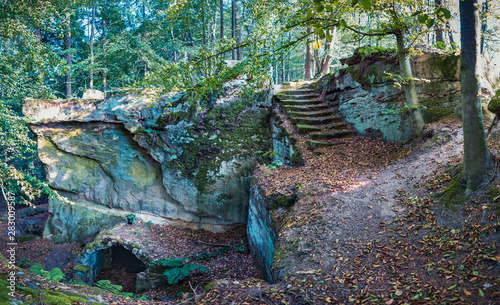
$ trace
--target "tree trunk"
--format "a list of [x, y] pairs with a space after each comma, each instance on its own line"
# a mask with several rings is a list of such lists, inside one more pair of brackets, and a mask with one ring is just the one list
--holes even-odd
[[480, 54], [484, 54], [485, 37], [487, 29], [487, 21], [488, 3], [489, 5], [488, 0], [485, 0], [482, 7], [482, 12], [483, 12], [481, 24], [481, 33], [480, 50]]
[[242, 28], [238, 27], [239, 22], [238, 9], [237, 5], [236, 3], [235, 10], [236, 10], [235, 15], [235, 19], [236, 37], [236, 44], [238, 45], [237, 50], [237, 60], [241, 61], [243, 58], [242, 49], [240, 45], [241, 45], [241, 29]]
[[90, 89], [93, 89], [93, 84], [94, 78], [93, 73], [94, 75], [94, 58], [93, 45], [95, 33], [95, 17], [96, 15], [95, 4], [93, 4], [92, 7], [91, 31], [90, 39], [89, 39], [90, 59], [91, 63], [90, 68], [89, 79], [90, 77], [89, 84]]
[[404, 33], [400, 32], [400, 33], [395, 34], [397, 41], [397, 50], [400, 68], [401, 72], [401, 76], [407, 80], [409, 80], [404, 84], [404, 88], [407, 106], [408, 106], [410, 114], [412, 121], [413, 129], [413, 133], [415, 137], [419, 137], [423, 129], [425, 124], [423, 118], [419, 105], [417, 93], [414, 80], [412, 78], [412, 74], [409, 56], [405, 47], [404, 37]]
[[201, 4], [202, 8], [202, 22], [203, 46], [206, 47], [206, 28], [205, 13], [205, 9], [204, 2], [203, 0]]
[[[142, 56], [143, 68], [143, 80], [147, 75], [147, 71], [148, 67], [147, 62], [147, 40], [150, 34], [151, 33], [147, 31], [144, 33], [143, 40], [143, 52]], [[145, 10], [146, 4], [146, 0], [143, 0], [142, 13], [143, 21], [143, 25], [145, 29], [146, 25], [145, 27], [146, 20], [146, 15]]]
[[103, 31], [102, 36], [102, 40], [103, 60], [103, 71], [102, 69], [103, 77], [103, 92], [105, 92], [107, 88], [107, 73], [106, 68], [107, 70], [106, 61], [106, 41], [107, 37], [106, 32], [106, 21], [103, 16], [101, 26], [102, 24], [102, 31]]
[[450, 43], [451, 46], [454, 51], [455, 48], [455, 44], [453, 36], [453, 33], [451, 29], [450, 25], [448, 21], [446, 21], [446, 28], [447, 30]]
[[220, 0], [220, 38], [221, 42], [223, 41], [224, 37], [224, 11], [223, 0]]
[[480, 57], [480, 46], [479, 25], [478, 4], [477, 0], [460, 0], [461, 51], [461, 62], [460, 71], [463, 131], [464, 137], [464, 148], [463, 169], [462, 174], [467, 186], [467, 193], [477, 190], [485, 181], [490, 155], [487, 147], [483, 121], [480, 90], [480, 78], [479, 74], [481, 62]]
[[[305, 65], [305, 74], [304, 79], [306, 80], [310, 80], [312, 76], [311, 65], [311, 55], [310, 44], [307, 44], [306, 46]], [[307, 33], [311, 35], [312, 31], [310, 27], [307, 28]]]
[[[325, 50], [325, 56], [322, 61], [321, 63], [321, 67], [318, 73], [318, 77], [321, 77], [325, 75], [329, 72], [330, 65], [332, 57], [330, 53], [331, 47], [331, 42], [326, 39], [325, 42], [325, 47], [324, 52]], [[326, 34], [331, 35], [331, 31], [329, 29]], [[332, 39], [333, 41], [333, 36]]]
[[[231, 35], [233, 42], [236, 40], [236, 19], [237, 9], [236, 0], [232, 0], [231, 2], [232, 8], [231, 13], [232, 11], [231, 18]], [[237, 50], [234, 48], [233, 47], [232, 54], [232, 60], [236, 60], [237, 58]]]
[[71, 50], [71, 11], [69, 7], [67, 7], [65, 13], [65, 48], [66, 52], [65, 55], [66, 63], [68, 67], [68, 70], [65, 76], [65, 98], [67, 99], [71, 98], [72, 93], [71, 84], [71, 64], [72, 62], [70, 48]]
[[[443, 47], [444, 49], [444, 44], [443, 31], [440, 23], [439, 23], [436, 18], [435, 26], [434, 26], [436, 38], [436, 43], [438, 46], [439, 47]], [[436, 10], [442, 6], [442, 0], [435, 0], [435, 8]], [[438, 14], [441, 15], [443, 14]]]

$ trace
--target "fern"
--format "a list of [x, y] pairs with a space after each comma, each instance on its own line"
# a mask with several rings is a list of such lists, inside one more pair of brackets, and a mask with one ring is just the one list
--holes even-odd
[[169, 268], [179, 268], [183, 266], [185, 259], [183, 258], [179, 258], [175, 259], [162, 259], [155, 262], [156, 263], [162, 266]]
[[50, 280], [56, 281], [58, 282], [64, 279], [64, 273], [60, 270], [61, 269], [56, 267], [49, 271], [47, 271], [43, 269], [43, 265], [39, 263], [35, 263], [29, 270], [35, 274], [42, 276]]
[[116, 294], [120, 294], [122, 289], [122, 286], [113, 284], [108, 280], [100, 280], [94, 285], [100, 288], [111, 292]]
[[[176, 284], [180, 281], [187, 277], [193, 272], [197, 270], [203, 271], [207, 271], [209, 270], [205, 267], [200, 265], [189, 263], [187, 263], [187, 264], [179, 266], [176, 264], [174, 264], [178, 267], [170, 267], [164, 271], [163, 275], [165, 276], [169, 284]], [[173, 259], [169, 260], [170, 261], [179, 260]]]

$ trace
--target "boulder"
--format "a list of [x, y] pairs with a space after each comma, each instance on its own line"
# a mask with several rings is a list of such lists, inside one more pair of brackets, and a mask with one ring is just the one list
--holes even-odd
[[500, 113], [500, 90], [497, 90], [494, 96], [493, 96], [488, 104], [488, 110], [493, 113], [497, 115], [499, 115]]
[[104, 98], [104, 92], [98, 90], [92, 89], [85, 89], [83, 93], [82, 99], [87, 100], [103, 100]]
[[31, 128], [37, 136], [39, 156], [45, 166], [48, 182], [63, 198], [49, 198], [49, 217], [43, 234], [56, 242], [83, 241], [105, 227], [125, 221], [127, 215], [135, 214], [138, 219], [187, 228], [208, 230], [218, 232], [246, 222], [249, 196], [249, 177], [256, 164], [256, 151], [268, 148], [268, 118], [270, 107], [270, 96], [268, 90], [255, 95], [253, 100], [245, 105], [216, 107], [208, 113], [203, 128], [199, 128], [195, 107], [184, 99], [184, 93], [160, 95], [153, 91], [136, 91], [131, 92], [115, 92], [108, 101], [88, 102], [81, 100], [26, 100], [23, 111], [31, 122]]

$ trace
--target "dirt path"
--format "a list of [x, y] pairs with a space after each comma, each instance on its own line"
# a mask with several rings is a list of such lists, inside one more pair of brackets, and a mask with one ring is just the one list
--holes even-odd
[[[432, 198], [432, 192], [440, 191], [450, 180], [446, 172], [460, 163], [462, 148], [462, 133], [456, 124], [434, 124], [435, 137], [410, 148], [396, 149], [373, 142], [363, 143], [364, 139], [354, 139], [342, 150], [338, 147], [327, 148], [320, 156], [337, 162], [321, 169], [316, 163], [317, 157], [301, 168], [283, 170], [280, 181], [278, 173], [265, 172], [261, 175], [264, 187], [270, 193], [286, 190], [287, 184], [299, 183], [299, 199], [289, 211], [278, 210], [276, 214], [280, 228], [277, 248], [275, 268], [282, 282], [272, 286], [261, 283], [245, 282], [247, 289], [240, 293], [235, 285], [220, 283], [218, 292], [224, 291], [233, 298], [253, 303], [281, 304], [284, 299], [289, 304], [327, 304], [331, 303], [422, 304], [452, 303], [463, 304], [499, 304], [500, 270], [500, 254], [497, 247], [499, 240], [498, 203], [486, 198], [473, 199], [486, 204], [479, 205], [475, 202], [458, 205], [448, 210]], [[384, 146], [391, 155], [406, 156], [392, 163], [382, 159]], [[213, 303], [222, 304], [215, 295], [209, 293], [206, 299]], [[324, 173], [332, 175], [337, 184], [330, 184]], [[373, 148], [371, 156], [363, 150], [367, 147]]]

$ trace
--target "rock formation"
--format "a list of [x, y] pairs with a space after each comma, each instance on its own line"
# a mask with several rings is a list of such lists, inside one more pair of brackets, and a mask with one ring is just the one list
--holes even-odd
[[187, 102], [182, 93], [159, 96], [158, 92], [115, 92], [107, 101], [63, 100], [26, 100], [23, 111], [31, 121], [31, 127], [37, 138], [40, 158], [45, 166], [48, 181], [53, 189], [69, 200], [71, 204], [52, 198], [48, 199], [50, 215], [43, 235], [56, 242], [82, 241], [108, 226], [125, 221], [127, 215], [134, 214], [140, 219], [157, 223], [167, 223], [183, 227], [221, 231], [235, 224], [245, 223], [248, 211], [249, 185], [249, 176], [256, 164], [255, 151], [268, 149], [268, 118], [270, 103], [269, 93], [264, 91], [254, 96], [254, 100], [246, 105], [232, 103], [217, 106], [210, 112], [196, 113], [196, 107]]
[[[412, 138], [410, 117], [405, 106], [405, 94], [403, 89], [395, 84], [393, 77], [399, 74], [399, 68], [396, 53], [373, 53], [364, 57], [357, 52], [351, 58], [344, 60], [348, 67], [327, 75], [316, 84], [317, 89], [325, 95], [325, 101], [333, 108], [337, 108], [346, 122], [350, 124], [360, 134], [387, 141], [406, 141]], [[425, 121], [433, 122], [446, 117], [461, 117], [460, 86], [459, 76], [460, 70], [460, 55], [436, 50], [418, 50], [412, 59], [412, 69], [414, 77], [421, 80], [417, 82], [417, 90]], [[492, 88], [496, 85], [496, 76], [492, 75], [488, 68], [488, 63], [484, 62], [485, 71], [482, 82], [483, 100], [485, 107], [493, 92]], [[491, 113], [487, 113], [487, 117], [492, 118]]]

